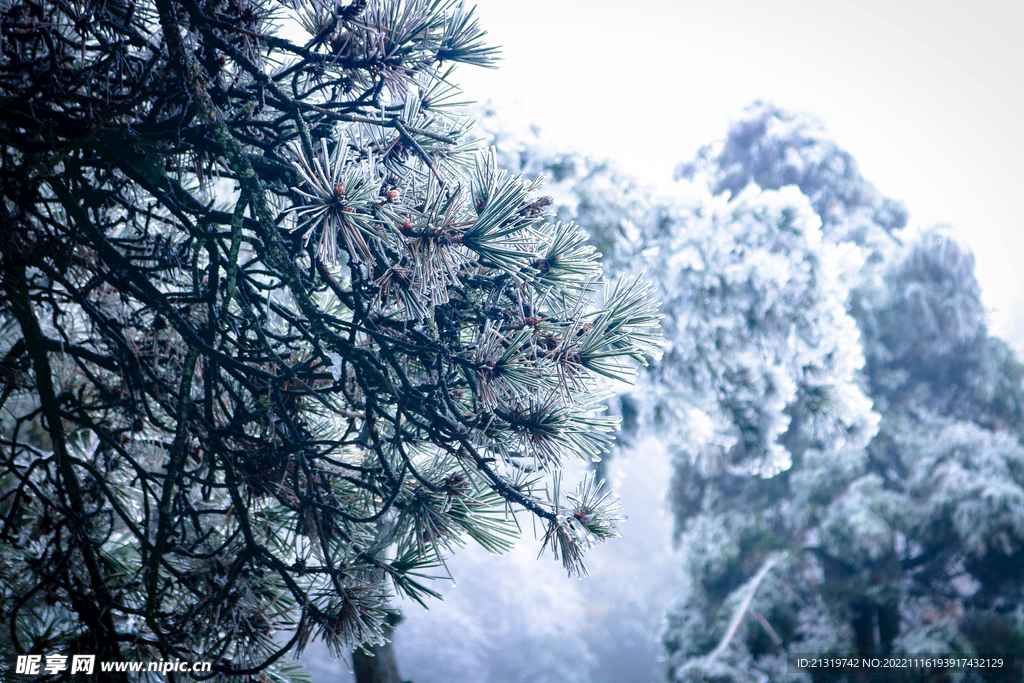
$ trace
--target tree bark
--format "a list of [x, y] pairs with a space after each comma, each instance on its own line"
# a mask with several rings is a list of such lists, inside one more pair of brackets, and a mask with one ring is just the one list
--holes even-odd
[[403, 680], [399, 673], [397, 660], [393, 645], [393, 635], [395, 629], [402, 619], [400, 615], [395, 614], [388, 617], [387, 623], [389, 641], [383, 645], [365, 647], [368, 653], [361, 650], [353, 651], [353, 665], [356, 683], [411, 683]]

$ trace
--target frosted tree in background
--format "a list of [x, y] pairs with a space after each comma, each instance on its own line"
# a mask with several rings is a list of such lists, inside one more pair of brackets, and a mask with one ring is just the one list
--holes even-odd
[[755, 102], [731, 126], [725, 140], [702, 147], [694, 160], [677, 166], [676, 178], [702, 178], [715, 194], [727, 192], [735, 195], [750, 184], [766, 189], [777, 189], [794, 184], [807, 197], [821, 220], [825, 239], [836, 243], [849, 241], [883, 253], [874, 256], [880, 258], [892, 242], [891, 235], [907, 225], [907, 212], [901, 203], [884, 196], [872, 185], [864, 180], [853, 157], [834, 142], [819, 121], [810, 115], [785, 111], [769, 103]]
[[[866, 359], [862, 382], [882, 420], [869, 445], [847, 440], [833, 448], [792, 449], [793, 465], [770, 479], [728, 473], [703, 478], [695, 461], [679, 462], [676, 511], [692, 584], [672, 613], [666, 639], [674, 681], [724, 681], [847, 680], [838, 674], [785, 674], [785, 653], [1013, 653], [1024, 648], [1022, 577], [1024, 475], [1021, 440], [1022, 369], [1004, 344], [987, 334], [971, 254], [943, 230], [928, 231], [903, 248], [882, 238], [895, 228], [893, 205], [857, 174], [849, 155], [824, 138], [811, 120], [757, 104], [730, 131], [726, 142], [704, 151], [696, 163], [681, 167], [686, 175], [710, 177], [712, 187], [729, 192], [755, 181], [767, 188], [796, 183], [823, 217], [826, 239], [843, 249], [845, 239], [865, 247], [872, 267], [861, 269], [849, 301]], [[977, 672], [970, 680], [990, 680]]]
[[855, 321], [844, 310], [848, 291], [841, 274], [848, 266], [836, 246], [822, 242], [820, 222], [804, 197], [794, 188], [765, 192], [752, 186], [735, 197], [707, 196], [675, 217], [675, 229], [655, 244], [653, 277], [664, 289], [668, 347], [663, 360], [651, 372], [657, 421], [669, 429], [666, 436], [683, 460], [708, 473], [741, 472], [770, 476], [788, 468], [795, 454], [809, 448], [830, 450], [866, 443], [873, 434], [878, 420], [856, 382], [856, 374], [863, 364]]
[[1024, 408], [1021, 401], [1022, 368], [1006, 343], [988, 334], [980, 289], [974, 274], [974, 256], [947, 229], [939, 228], [926, 232], [895, 260], [881, 279], [860, 287], [852, 305], [864, 332], [869, 374], [883, 408], [921, 408], [977, 422], [987, 428], [1019, 431], [1024, 421]]

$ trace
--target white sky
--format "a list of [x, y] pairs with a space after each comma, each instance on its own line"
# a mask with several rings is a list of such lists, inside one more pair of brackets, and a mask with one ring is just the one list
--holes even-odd
[[492, 43], [503, 47], [503, 61], [498, 71], [462, 67], [458, 76], [470, 97], [512, 107], [569, 146], [618, 160], [624, 167], [653, 182], [668, 180], [676, 163], [689, 158], [701, 144], [723, 137], [728, 120], [756, 97], [819, 116], [840, 144], [856, 157], [865, 176], [887, 194], [907, 203], [914, 224], [951, 223], [975, 252], [980, 280], [994, 330], [1024, 348], [1024, 221], [1019, 213], [1024, 161], [1024, 2], [913, 0], [759, 0], [656, 1], [477, 0], [477, 13]]

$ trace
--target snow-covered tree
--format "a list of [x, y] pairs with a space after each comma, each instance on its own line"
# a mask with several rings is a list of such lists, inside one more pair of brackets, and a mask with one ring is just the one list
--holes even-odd
[[920, 235], [892, 264], [884, 276], [857, 289], [852, 308], [863, 331], [869, 363], [868, 370], [879, 400], [887, 407], [922, 408], [970, 420], [990, 428], [1019, 430], [1024, 421], [1024, 405], [1021, 398], [1022, 368], [1006, 343], [988, 334], [979, 285], [974, 274], [974, 256], [947, 228], [935, 228]]
[[752, 186], [735, 196], [704, 196], [674, 216], [675, 229], [654, 243], [652, 277], [663, 289], [667, 347], [664, 357], [649, 373], [656, 399], [654, 408], [680, 458], [709, 473], [748, 471], [767, 477], [788, 468], [794, 455], [810, 447], [828, 450], [865, 444], [875, 432], [877, 418], [857, 383], [857, 373], [863, 364], [855, 321], [846, 313], [847, 286], [841, 273], [850, 266], [835, 245], [822, 241], [820, 223], [803, 194], [793, 187], [767, 192]]
[[217, 677], [276, 680], [295, 672], [286, 654], [323, 640], [335, 655], [382, 645], [395, 595], [423, 601], [438, 595], [428, 580], [467, 539], [500, 553], [517, 533], [516, 512], [534, 519], [545, 548], [576, 576], [588, 546], [617, 534], [614, 502], [591, 473], [574, 488], [560, 477], [564, 461], [608, 450], [616, 424], [594, 401], [603, 380], [630, 380], [635, 363], [656, 352], [657, 305], [639, 278], [607, 279], [579, 227], [550, 221], [538, 184], [500, 169], [491, 153], [472, 154], [450, 84], [450, 64], [489, 64], [494, 56], [470, 11], [460, 3], [429, 0], [150, 1], [34, 3], [15, 0], [2, 8], [0, 207], [0, 321], [4, 412], [0, 472], [0, 663], [22, 653], [95, 653], [100, 660], [209, 660]]
[[849, 241], [876, 251], [875, 258], [881, 258], [891, 246], [893, 233], [906, 226], [908, 215], [902, 204], [881, 194], [872, 184], [863, 178], [852, 155], [838, 146], [818, 120], [808, 114], [788, 112], [770, 103], [754, 102], [731, 125], [724, 140], [704, 146], [692, 161], [678, 165], [676, 178], [703, 178], [716, 194], [727, 192], [736, 194], [751, 183], [765, 189], [777, 189], [794, 184], [806, 195], [822, 222], [825, 239], [836, 243]]
[[[1024, 403], [1021, 366], [1001, 341], [988, 336], [971, 254], [945, 230], [928, 230], [902, 247], [881, 237], [900, 225], [888, 208], [894, 206], [857, 175], [851, 157], [827, 139], [813, 121], [759, 104], [730, 129], [728, 139], [682, 169], [695, 177], [710, 177], [713, 189], [740, 192], [751, 181], [770, 187], [795, 183], [822, 215], [826, 241], [843, 250], [846, 239], [865, 247], [874, 265], [860, 270], [848, 304], [865, 358], [863, 385], [882, 420], [871, 443], [837, 442], [832, 450], [813, 443], [794, 450], [791, 467], [768, 479], [728, 471], [706, 475], [695, 461], [679, 460], [676, 479], [678, 527], [691, 584], [671, 614], [666, 637], [673, 680], [686, 682], [855, 680], [840, 674], [786, 673], [786, 653], [1014, 653], [1024, 649], [1024, 595], [1022, 585], [1024, 475], [1020, 412]], [[1010, 680], [1021, 672], [974, 673], [968, 680]]]

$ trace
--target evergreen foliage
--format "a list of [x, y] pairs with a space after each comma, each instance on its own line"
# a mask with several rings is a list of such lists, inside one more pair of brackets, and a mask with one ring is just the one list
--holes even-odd
[[450, 1], [190, 0], [40, 3], [18, 0], [3, 5], [2, 212], [0, 319], [4, 409], [0, 468], [0, 663], [26, 652], [90, 652], [107, 661], [213, 660], [216, 677], [276, 680], [302, 676], [285, 655], [323, 639], [336, 656], [382, 643], [395, 594], [425, 602], [448, 554], [469, 539], [496, 553], [510, 548], [522, 512], [538, 521], [543, 543], [572, 574], [582, 574], [586, 547], [617, 534], [614, 500], [593, 476], [566, 487], [558, 473], [566, 457], [597, 458], [611, 446], [616, 419], [601, 414], [600, 387], [634, 377], [634, 365], [657, 353], [658, 315], [650, 287], [632, 275], [608, 282], [578, 226], [552, 222], [538, 182], [502, 171], [493, 154], [473, 152], [450, 80], [450, 64], [491, 65], [495, 56], [469, 10]]

